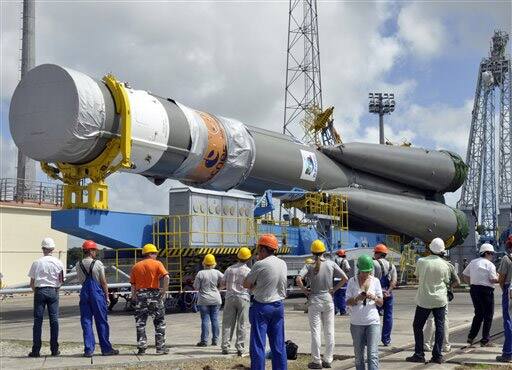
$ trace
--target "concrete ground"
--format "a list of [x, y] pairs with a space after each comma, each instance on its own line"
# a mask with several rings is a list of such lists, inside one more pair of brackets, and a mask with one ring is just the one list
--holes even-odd
[[[201, 369], [209, 363], [211, 370], [241, 368], [232, 365], [248, 365], [248, 359], [233, 358], [227, 368], [226, 356], [220, 355], [220, 347], [199, 348], [194, 346], [199, 339], [200, 321], [199, 313], [171, 314], [166, 316], [167, 322], [166, 341], [171, 350], [171, 354], [164, 356], [155, 356], [153, 347], [148, 350], [149, 355], [142, 357], [136, 355], [135, 326], [132, 314], [123, 312], [124, 305], [119, 303], [109, 318], [112, 342], [121, 352], [121, 356], [109, 357], [95, 356], [92, 360], [81, 357], [83, 350], [78, 308], [78, 297], [75, 295], [61, 296], [60, 340], [62, 356], [56, 358], [50, 357], [48, 343], [43, 344], [42, 357], [37, 359], [27, 358], [26, 355], [30, 350], [32, 334], [32, 296], [7, 298], [0, 303], [0, 368], [5, 369], [56, 368], [75, 368], [95, 366], [102, 368], [153, 368], [180, 369]], [[464, 348], [468, 329], [474, 312], [468, 292], [455, 293], [455, 299], [450, 305], [450, 322], [453, 350], [447, 357], [448, 363], [436, 367], [446, 369], [456, 368], [462, 364], [475, 363], [485, 367], [489, 364], [495, 364], [494, 359], [500, 352], [500, 346], [493, 348]], [[392, 337], [392, 344], [389, 348], [381, 346], [381, 369], [397, 369], [422, 368], [426, 365], [407, 364], [403, 359], [412, 354], [413, 335], [412, 330], [412, 321], [415, 307], [414, 302], [415, 290], [402, 289], [395, 292], [394, 326]], [[295, 308], [304, 302], [304, 298], [292, 298], [286, 300], [286, 337], [298, 344], [300, 353], [308, 354], [310, 350], [309, 322], [306, 315]], [[336, 316], [336, 359], [333, 364], [334, 369], [353, 369], [353, 350], [349, 327], [349, 317]], [[499, 290], [497, 288], [495, 318], [492, 333], [499, 333], [502, 329]], [[308, 361], [308, 356], [303, 356], [300, 362], [289, 361], [290, 369], [302, 369]], [[43, 341], [50, 339], [47, 319], [43, 328]], [[148, 324], [148, 338], [153, 338], [153, 326]], [[197, 359], [202, 359], [201, 365], [192, 361]]]

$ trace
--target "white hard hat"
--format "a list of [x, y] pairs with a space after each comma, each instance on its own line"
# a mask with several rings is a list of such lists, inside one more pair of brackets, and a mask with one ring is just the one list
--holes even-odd
[[485, 244], [482, 244], [479, 250], [479, 252], [480, 254], [488, 252], [492, 252], [493, 253], [495, 252], [494, 249], [493, 245], [492, 245], [488, 243], [483, 243]]
[[55, 247], [55, 243], [53, 239], [49, 237], [47, 237], [42, 240], [41, 245], [42, 248], [47, 249], [53, 250]]
[[444, 252], [445, 252], [445, 245], [444, 241], [440, 238], [435, 238], [430, 242], [429, 247], [430, 251], [436, 254], [440, 254]]

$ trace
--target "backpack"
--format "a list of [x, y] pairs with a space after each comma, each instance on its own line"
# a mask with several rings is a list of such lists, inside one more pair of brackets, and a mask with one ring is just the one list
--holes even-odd
[[297, 358], [298, 347], [295, 343], [290, 340], [287, 340], [285, 343], [286, 351], [288, 360], [296, 360]]

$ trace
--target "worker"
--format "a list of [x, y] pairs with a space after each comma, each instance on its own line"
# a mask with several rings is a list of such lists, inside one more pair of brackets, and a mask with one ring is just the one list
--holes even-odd
[[222, 281], [223, 275], [219, 270], [215, 269], [216, 265], [215, 255], [211, 254], [206, 254], [202, 262], [203, 270], [199, 271], [196, 276], [193, 285], [195, 290], [199, 291], [198, 296], [197, 304], [199, 308], [201, 319], [201, 336], [197, 346], [204, 347], [208, 345], [209, 327], [211, 324], [212, 334], [211, 346], [215, 346], [218, 344], [219, 334], [218, 313], [220, 309], [222, 302], [219, 290]]
[[482, 347], [493, 346], [490, 340], [490, 333], [494, 311], [494, 286], [498, 281], [495, 264], [492, 261], [494, 257], [494, 248], [491, 244], [485, 243], [480, 246], [479, 253], [480, 257], [472, 260], [463, 272], [463, 280], [470, 285], [470, 293], [474, 308], [474, 315], [468, 336], [467, 342], [472, 345], [482, 325], [482, 338], [480, 342]]
[[30, 278], [30, 286], [34, 294], [34, 309], [33, 342], [32, 349], [28, 356], [31, 357], [40, 357], [42, 325], [44, 316], [45, 307], [47, 307], [50, 324], [50, 347], [52, 356], [56, 356], [60, 355], [58, 340], [59, 328], [58, 318], [59, 314], [59, 289], [64, 280], [64, 267], [61, 261], [51, 254], [55, 248], [55, 243], [52, 238], [47, 237], [42, 240], [41, 245], [43, 256], [32, 263], [31, 267], [28, 274]]
[[284, 300], [286, 296], [287, 280], [287, 264], [276, 256], [278, 248], [278, 239], [272, 234], [262, 234], [257, 243], [258, 261], [254, 264], [244, 283], [244, 287], [251, 290], [253, 296], [249, 312], [249, 317], [251, 325], [250, 338], [250, 348], [251, 370], [265, 370], [265, 356], [266, 336], [268, 335], [272, 358], [272, 370], [287, 370], [287, 357], [284, 332]]
[[82, 247], [84, 258], [76, 264], [77, 279], [82, 285], [80, 292], [80, 319], [83, 333], [84, 343], [84, 357], [92, 357], [95, 349], [95, 340], [93, 328], [93, 316], [96, 327], [101, 350], [103, 356], [118, 355], [119, 351], [113, 348], [109, 339], [109, 327], [107, 315], [107, 307], [109, 304], [108, 291], [108, 287], [102, 262], [96, 259], [98, 248], [96, 243], [90, 239], [83, 242]]
[[512, 363], [512, 323], [509, 308], [509, 304], [512, 292], [510, 289], [512, 277], [512, 235], [510, 235], [505, 242], [505, 255], [502, 259], [498, 268], [499, 278], [499, 283], [502, 290], [502, 303], [503, 323], [505, 340], [502, 349], [502, 354], [496, 357], [497, 362]]
[[[313, 258], [309, 257], [305, 259], [304, 266], [308, 266], [309, 265], [314, 264], [314, 262]], [[308, 312], [309, 302], [309, 298], [306, 294], [306, 301], [304, 307], [304, 313], [307, 314]], [[306, 288], [310, 288], [310, 282], [308, 277], [306, 277], [303, 279], [303, 283]]]
[[414, 354], [406, 358], [406, 362], [425, 363], [424, 344], [423, 329], [429, 315], [432, 313], [434, 317], [435, 327], [435, 339], [430, 362], [440, 364], [444, 362], [441, 350], [444, 336], [444, 321], [448, 299], [448, 286], [450, 282], [450, 268], [442, 258], [445, 254], [445, 246], [444, 241], [440, 238], [434, 238], [428, 246], [429, 256], [418, 259], [416, 266], [415, 275], [418, 279], [418, 290], [416, 296], [416, 307], [413, 325], [415, 344]]
[[136, 323], [138, 355], [145, 355], [147, 347], [146, 324], [148, 316], [152, 316], [155, 329], [155, 335], [156, 355], [163, 355], [169, 353], [169, 349], [165, 346], [165, 328], [166, 330], [164, 298], [169, 287], [169, 274], [161, 262], [157, 260], [158, 250], [154, 244], [147, 244], [143, 246], [142, 252], [144, 259], [136, 263], [132, 269], [130, 278], [132, 299], [135, 303], [135, 319]]
[[[446, 260], [445, 261], [448, 265], [450, 269], [450, 286], [448, 302], [446, 306], [445, 318], [444, 323], [444, 337], [442, 349], [442, 352], [451, 352], [451, 345], [449, 339], [449, 328], [448, 307], [449, 305], [451, 288], [460, 285], [460, 280], [455, 268], [456, 267]], [[424, 340], [425, 342], [424, 347], [425, 351], [431, 351], [434, 344], [434, 336], [435, 332], [434, 327], [434, 318], [432, 314], [430, 314], [424, 329]], [[453, 293], [451, 293], [451, 298], [453, 298]]]
[[363, 370], [366, 368], [364, 354], [366, 345], [367, 359], [367, 370], [375, 370], [379, 369], [379, 352], [378, 348], [380, 329], [380, 318], [377, 308], [383, 304], [383, 294], [379, 279], [372, 275], [373, 267], [373, 263], [372, 258], [368, 255], [364, 254], [358, 257], [357, 264], [358, 271], [357, 275], [349, 279], [347, 286], [347, 304], [350, 308], [350, 329], [353, 342], [356, 370]]
[[391, 336], [393, 321], [393, 290], [396, 286], [397, 282], [397, 271], [395, 266], [389, 261], [385, 259], [388, 253], [388, 249], [384, 244], [380, 243], [375, 246], [374, 251], [374, 276], [380, 280], [381, 286], [383, 292], [384, 302], [381, 309], [383, 314], [383, 320], [381, 337], [381, 341], [384, 346], [389, 346], [391, 342]]
[[[309, 302], [308, 312], [311, 334], [311, 351], [312, 361], [308, 364], [308, 368], [313, 369], [331, 368], [331, 364], [333, 360], [334, 344], [334, 305], [332, 294], [339, 290], [348, 280], [347, 276], [335, 262], [324, 258], [324, 254], [326, 250], [325, 244], [320, 240], [316, 240], [312, 242], [310, 249], [315, 259], [313, 264], [308, 264], [303, 267], [296, 279], [297, 284], [308, 298]], [[324, 330], [325, 348], [325, 353], [322, 359], [320, 352], [321, 342], [321, 334], [322, 326]], [[311, 284], [309, 289], [304, 286], [303, 281], [307, 276]], [[333, 282], [335, 277], [339, 278], [337, 285], [333, 287]]]
[[236, 328], [236, 339], [235, 346], [238, 356], [243, 356], [245, 352], [246, 323], [248, 323], [248, 316], [250, 301], [249, 290], [243, 287], [243, 283], [251, 269], [247, 265], [251, 258], [251, 251], [246, 247], [241, 247], [237, 254], [237, 258], [238, 262], [227, 268], [222, 279], [222, 286], [226, 288], [222, 325], [222, 339], [221, 346], [223, 354], [228, 354], [232, 337]]
[[[344, 315], [346, 314], [346, 284], [339, 289], [334, 293], [335, 314]], [[336, 251], [337, 258], [336, 256], [335, 261], [336, 263], [348, 277], [351, 270], [350, 265], [346, 257], [346, 252], [343, 248]], [[335, 286], [340, 279], [335, 277]]]

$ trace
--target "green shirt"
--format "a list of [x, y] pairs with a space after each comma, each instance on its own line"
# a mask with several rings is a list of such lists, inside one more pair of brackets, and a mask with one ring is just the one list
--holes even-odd
[[424, 258], [420, 258], [417, 262], [415, 274], [419, 280], [419, 284], [416, 298], [416, 302], [418, 306], [429, 309], [442, 307], [446, 306], [448, 302], [447, 295], [447, 286], [450, 281], [450, 269], [447, 263], [440, 257], [435, 255], [432, 255]]

